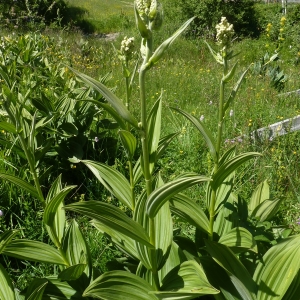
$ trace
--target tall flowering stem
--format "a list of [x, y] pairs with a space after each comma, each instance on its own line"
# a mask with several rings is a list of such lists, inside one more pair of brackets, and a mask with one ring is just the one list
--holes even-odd
[[[136, 0], [135, 5], [136, 23], [142, 37], [141, 54], [143, 58], [143, 62], [140, 68], [139, 78], [141, 109], [141, 115], [140, 130], [142, 149], [142, 161], [144, 177], [145, 180], [147, 197], [153, 192], [150, 168], [150, 163], [149, 159], [150, 155], [149, 150], [148, 134], [147, 113], [146, 90], [145, 82], [146, 80], [146, 73], [150, 68], [149, 61], [153, 53], [153, 44], [152, 31], [159, 29], [162, 23], [162, 8], [159, 2], [155, 0]], [[155, 247], [149, 251], [151, 251], [152, 268], [152, 273], [156, 290], [160, 290], [160, 285], [156, 260], [155, 223], [153, 218], [149, 218], [149, 223], [150, 243]]]
[[[234, 33], [233, 29], [233, 25], [228, 23], [225, 17], [222, 17], [221, 22], [216, 26], [217, 32], [217, 40], [218, 44], [222, 47], [219, 53], [215, 57], [217, 62], [223, 65], [223, 76], [220, 83], [220, 89], [219, 108], [217, 133], [216, 150], [217, 155], [214, 164], [213, 174], [216, 174], [219, 168], [220, 153], [221, 147], [222, 138], [223, 130], [223, 125], [225, 113], [224, 105], [225, 99], [225, 87], [227, 82], [225, 79], [229, 76], [228, 67], [228, 59], [229, 61], [228, 53], [228, 49], [230, 45], [231, 40]], [[217, 196], [217, 190], [213, 188], [212, 192], [209, 210], [209, 236], [210, 240], [213, 240], [213, 228], [215, 216], [215, 208]]]

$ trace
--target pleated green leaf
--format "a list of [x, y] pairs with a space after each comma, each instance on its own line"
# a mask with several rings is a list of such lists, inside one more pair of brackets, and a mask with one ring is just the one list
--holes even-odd
[[[152, 269], [153, 265], [154, 264], [158, 270], [163, 266], [169, 254], [172, 242], [173, 234], [173, 223], [169, 207], [169, 203], [165, 203], [156, 215], [154, 219], [155, 236], [156, 256], [156, 261], [152, 262], [151, 256], [150, 249], [141, 244], [136, 241], [136, 247], [138, 251], [140, 259], [144, 265], [148, 269]], [[150, 237], [149, 218], [145, 212], [146, 200], [146, 195], [144, 192], [137, 203], [136, 208], [134, 212], [134, 220], [138, 222], [147, 231]]]
[[170, 208], [171, 212], [187, 223], [194, 226], [198, 228], [204, 232], [209, 233], [209, 221], [207, 217], [204, 212], [199, 205], [196, 204], [194, 200], [191, 199], [187, 196], [183, 194], [176, 194], [170, 201]]
[[199, 183], [212, 180], [208, 178], [194, 173], [186, 173], [181, 176], [173, 181], [167, 183], [162, 186], [151, 193], [147, 200], [146, 209], [148, 214], [150, 218], [154, 218], [162, 206], [175, 195], [192, 186]]
[[42, 300], [44, 291], [48, 283], [47, 279], [43, 279], [45, 278], [41, 279], [36, 279], [31, 283], [26, 292], [25, 299], [26, 300]]
[[92, 282], [88, 288], [84, 291], [83, 296], [86, 297], [92, 297], [97, 299], [108, 300], [157, 300], [157, 297], [153, 294], [148, 293], [153, 292], [154, 288], [144, 280], [136, 275], [125, 271], [111, 271], [105, 273]]
[[212, 186], [215, 190], [223, 183], [225, 179], [239, 167], [243, 164], [249, 160], [259, 156], [261, 156], [261, 154], [256, 152], [246, 152], [248, 153], [243, 153], [234, 157], [231, 159], [227, 161], [222, 165], [219, 168], [212, 178], [213, 179]]
[[[80, 272], [81, 274], [84, 270], [88, 277], [91, 275], [92, 269], [92, 264], [90, 252], [89, 248], [77, 223], [73, 218], [64, 235], [62, 242], [62, 249], [65, 254], [66, 258], [71, 266], [78, 266], [75, 268], [65, 272], [69, 274], [68, 272], [74, 272], [74, 277], [78, 276]], [[81, 267], [84, 265], [87, 267], [85, 268]], [[88, 284], [85, 281], [84, 284]], [[80, 270], [83, 268], [82, 272]], [[74, 280], [73, 278], [69, 280]]]
[[195, 261], [187, 261], [174, 268], [163, 278], [162, 283], [161, 291], [157, 292], [154, 292], [159, 299], [174, 299], [172, 300], [181, 299], [193, 299], [198, 296], [212, 294], [217, 294], [220, 292], [212, 286], [207, 279], [202, 267]]
[[237, 209], [235, 205], [235, 199], [234, 197], [231, 193], [230, 195], [226, 202], [222, 205], [221, 205], [217, 216], [215, 219], [213, 228], [215, 233], [216, 233], [220, 236], [226, 235], [229, 232], [235, 227], [237, 227], [239, 223], [239, 217]]
[[206, 240], [205, 242], [208, 252], [212, 257], [229, 275], [232, 282], [236, 288], [240, 295], [242, 300], [256, 300], [257, 285], [256, 284], [245, 267], [238, 259], [232, 251], [226, 246], [212, 241]]
[[76, 265], [72, 265], [72, 266], [67, 268], [60, 273], [59, 272], [58, 278], [62, 280], [63, 281], [71, 281], [79, 279], [80, 277], [83, 273], [86, 267], [86, 264], [78, 264]]
[[18, 239], [10, 242], [4, 249], [3, 254], [14, 257], [24, 260], [43, 262], [53, 264], [64, 265], [68, 265], [64, 260], [60, 254], [60, 252], [51, 246], [47, 244], [41, 242], [28, 240], [24, 239]]
[[179, 246], [173, 241], [171, 247], [168, 258], [164, 265], [159, 271], [159, 276], [161, 282], [163, 279], [170, 271], [184, 262], [187, 261], [187, 258], [185, 254]]
[[50, 225], [46, 224], [46, 228], [51, 239], [55, 245], [59, 248], [61, 243], [62, 238], [64, 234], [65, 224], [65, 211], [61, 208], [63, 208], [63, 199], [58, 196], [57, 195], [62, 191], [61, 176], [60, 174], [53, 183], [50, 188], [47, 195], [46, 200], [46, 208], [48, 212], [44, 213], [44, 218], [46, 217], [47, 222], [50, 222]]
[[0, 235], [0, 254], [2, 253], [5, 248], [11, 241], [16, 235], [17, 233], [18, 235], [19, 230], [8, 230], [4, 232]]
[[294, 279], [289, 287], [287, 291], [282, 299], [285, 300], [297, 300], [299, 299], [300, 291], [300, 273], [299, 271], [297, 275]]
[[[47, 277], [48, 283], [44, 291], [44, 293], [43, 300], [50, 300], [48, 299], [63, 300], [69, 299], [76, 300], [83, 300], [82, 294], [80, 291], [82, 287], [76, 286], [77, 285], [71, 286], [68, 282], [64, 281], [62, 281], [55, 276], [50, 276], [52, 277]], [[79, 291], [76, 290], [77, 287]]]
[[139, 255], [136, 249], [135, 243], [133, 239], [123, 234], [118, 231], [116, 231], [108, 226], [95, 220], [92, 220], [91, 223], [94, 227], [98, 229], [100, 232], [108, 234], [111, 238], [113, 243], [115, 243], [126, 255], [131, 257], [136, 260], [139, 260]]
[[137, 140], [136, 139], [131, 133], [131, 132], [124, 130], [119, 130], [119, 132], [118, 132], [121, 139], [122, 144], [125, 150], [127, 156], [129, 160], [132, 160], [133, 157], [136, 149], [137, 144]]
[[3, 121], [1, 121], [0, 124], [0, 129], [4, 129], [2, 130], [15, 134], [17, 133], [15, 126], [13, 124]]
[[236, 83], [229, 96], [227, 101], [225, 102], [224, 107], [224, 111], [226, 111], [231, 103], [233, 102], [238, 91], [243, 81], [243, 80], [249, 69], [249, 66], [242, 74]]
[[283, 197], [282, 199], [268, 200], [266, 200], [259, 204], [254, 210], [251, 215], [253, 217], [259, 218], [257, 219], [262, 222], [271, 220], [273, 217], [278, 211], [280, 207], [280, 205], [283, 200]]
[[122, 118], [136, 128], [138, 128], [138, 123], [136, 119], [132, 116], [125, 106], [121, 100], [108, 89], [105, 85], [98, 81], [70, 67], [67, 67], [76, 74], [76, 76], [77, 76], [87, 84], [100, 93], [110, 104]]
[[148, 62], [145, 67], [147, 69], [151, 67], [152, 65], [156, 64], [163, 55], [164, 53], [168, 48], [176, 39], [189, 25], [194, 19], [196, 17], [192, 17], [183, 24], [171, 37], [166, 40], [158, 47], [150, 58]]
[[121, 202], [126, 206], [131, 209], [133, 209], [133, 205], [131, 197], [132, 197], [130, 184], [123, 174], [122, 174], [115, 169], [102, 163], [86, 160], [81, 161], [90, 169], [98, 180], [103, 184], [106, 189], [110, 192]]
[[119, 209], [112, 205], [98, 201], [92, 201], [80, 202], [72, 204], [65, 206], [65, 210], [69, 210], [85, 215], [90, 218], [97, 220], [98, 222], [110, 227], [110, 228], [119, 232], [149, 247], [153, 247], [150, 242], [149, 236], [143, 227], [129, 217]]
[[0, 299], [3, 300], [15, 300], [15, 296], [14, 289], [12, 282], [8, 274], [2, 265], [0, 263]]
[[128, 129], [123, 119], [122, 118], [109, 104], [94, 100], [89, 100], [89, 101], [102, 108], [111, 115], [118, 124], [120, 128], [122, 128], [124, 130]]
[[10, 175], [2, 173], [0, 173], [0, 178], [7, 180], [12, 183], [16, 185], [30, 193], [33, 197], [38, 198], [39, 198], [39, 196], [35, 187], [23, 180], [17, 177]]
[[[156, 162], [165, 152], [168, 146], [172, 141], [179, 133], [173, 133], [171, 134], [166, 136], [160, 139], [157, 151], [156, 158]], [[134, 167], [133, 174], [134, 172], [134, 184], [135, 184], [141, 179], [143, 174], [142, 171], [140, 160], [140, 158], [139, 158], [136, 163]]]
[[260, 204], [264, 201], [271, 198], [270, 197], [269, 186], [267, 180], [265, 180], [259, 184], [253, 192], [249, 203], [248, 205], [248, 209], [250, 213], [254, 211], [258, 206]]
[[149, 154], [150, 172], [152, 173], [156, 160], [156, 156], [158, 148], [160, 138], [161, 128], [161, 121], [162, 99], [162, 93], [159, 98], [155, 103], [152, 108], [148, 116], [147, 122], [148, 126], [148, 144]]
[[282, 298], [299, 274], [300, 266], [300, 234], [286, 239], [269, 249], [258, 264], [253, 277], [259, 286], [257, 295], [257, 299], [262, 300], [278, 300]]
[[252, 251], [257, 253], [257, 245], [255, 240], [251, 233], [246, 229], [241, 227], [235, 227], [225, 235], [221, 236], [220, 240], [219, 238], [219, 243], [220, 243], [227, 246], [231, 248], [232, 251], [236, 253], [237, 252], [247, 251]]
[[202, 135], [205, 140], [208, 147], [211, 155], [214, 161], [218, 160], [217, 159], [217, 155], [215, 147], [215, 142], [211, 133], [206, 127], [203, 122], [202, 122], [195, 117], [190, 114], [189, 114], [186, 112], [177, 108], [172, 107], [172, 109], [178, 112], [184, 116], [189, 120], [190, 120], [193, 125], [197, 128]]
[[61, 205], [64, 199], [70, 191], [74, 189], [77, 186], [68, 186], [63, 189], [47, 203], [44, 213], [43, 218], [44, 223], [51, 227], [51, 228], [55, 230], [56, 233], [62, 237], [64, 229], [65, 216], [63, 215], [62, 215], [60, 220], [56, 220], [56, 218], [55, 218], [58, 213], [59, 216], [62, 205], [61, 207]]

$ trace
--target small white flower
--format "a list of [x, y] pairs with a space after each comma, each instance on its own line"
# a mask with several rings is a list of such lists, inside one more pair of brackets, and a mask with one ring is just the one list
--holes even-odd
[[234, 112], [231, 108], [229, 115], [231, 117], [233, 117], [234, 113]]
[[0, 210], [0, 216], [1, 218], [4, 214], [2, 210]]
[[200, 118], [201, 123], [204, 119], [204, 115], [201, 115]]
[[234, 34], [233, 25], [228, 23], [226, 17], [222, 17], [220, 23], [216, 25], [217, 34], [216, 38], [218, 43], [222, 46], [227, 46], [230, 42]]
[[96, 136], [94, 140], [96, 141], [94, 142], [96, 142], [100, 141], [99, 140], [98, 136], [97, 138]]

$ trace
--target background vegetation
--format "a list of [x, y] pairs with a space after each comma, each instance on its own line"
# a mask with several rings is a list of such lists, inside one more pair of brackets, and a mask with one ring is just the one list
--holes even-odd
[[[300, 232], [297, 221], [300, 216], [299, 171], [300, 141], [298, 132], [270, 140], [251, 140], [250, 135], [254, 130], [300, 114], [300, 102], [299, 93], [285, 94], [300, 89], [300, 5], [288, 5], [286, 20], [282, 20], [281, 4], [255, 3], [249, 0], [224, 2], [220, 1], [165, 1], [165, 29], [158, 33], [154, 42], [157, 46], [186, 19], [196, 14], [197, 18], [184, 37], [178, 39], [162, 60], [161, 64], [151, 70], [151, 79], [148, 83], [149, 93], [146, 99], [152, 104], [163, 89], [164, 118], [162, 127], [164, 135], [174, 132], [181, 132], [159, 162], [162, 178], [171, 179], [185, 171], [194, 171], [204, 175], [211, 172], [212, 165], [205, 143], [198, 138], [192, 125], [168, 107], [183, 108], [198, 119], [202, 117], [208, 128], [215, 128], [219, 90], [218, 75], [220, 71], [215, 65], [203, 40], [214, 41], [215, 33], [214, 26], [224, 14], [237, 30], [233, 48], [235, 52], [239, 52], [240, 73], [250, 65], [250, 69], [232, 110], [233, 114], [225, 126], [226, 140], [223, 145], [224, 150], [234, 143], [239, 151], [257, 151], [263, 153], [263, 158], [248, 163], [240, 170], [235, 189], [245, 200], [249, 200], [253, 190], [259, 182], [268, 179], [272, 198], [284, 198], [272, 225], [282, 224], [292, 229], [296, 233]], [[102, 79], [121, 99], [125, 99], [125, 88], [121, 63], [116, 52], [124, 36], [135, 36], [139, 49], [139, 38], [135, 26], [132, 1], [40, 1], [26, 1], [1, 1], [2, 25], [1, 64], [11, 66], [7, 71], [16, 78], [18, 93], [24, 96], [29, 91], [36, 106], [40, 98], [47, 103], [51, 103], [53, 112], [58, 113], [62, 97], [83, 97], [84, 85], [69, 74], [64, 66], [68, 65], [95, 78]], [[102, 110], [95, 112], [93, 107], [85, 107], [77, 105], [66, 111], [81, 126], [81, 130], [75, 132], [64, 124], [63, 114], [56, 115], [57, 122], [43, 134], [47, 138], [54, 132], [55, 143], [48, 150], [54, 156], [47, 156], [40, 168], [45, 180], [43, 184], [45, 193], [49, 188], [49, 184], [58, 174], [63, 173], [63, 182], [69, 185], [77, 184], [79, 188], [66, 200], [70, 203], [80, 200], [95, 199], [108, 202], [115, 201], [84, 168], [69, 162], [64, 154], [72, 149], [79, 151], [83, 158], [105, 162], [126, 174], [127, 170], [124, 157], [114, 124]], [[1, 181], [0, 208], [3, 214], [0, 219], [0, 233], [7, 229], [21, 229], [21, 237], [48, 242], [48, 238], [42, 228], [42, 208], [29, 194], [5, 181]], [[103, 272], [111, 267], [111, 260], [116, 264], [121, 253], [106, 236], [91, 228], [85, 217], [80, 217], [79, 223], [90, 244], [92, 255], [97, 266]], [[4, 127], [0, 133], [1, 143], [0, 157], [2, 172], [28, 179], [29, 173], [10, 133]], [[45, 265], [18, 261], [1, 255], [0, 261], [8, 269], [16, 287], [22, 289], [35, 277], [41, 277], [54, 272]], [[132, 106], [134, 113], [138, 115], [138, 82], [133, 83]], [[198, 187], [189, 191], [191, 198], [203, 202], [205, 191]], [[178, 227], [187, 237], [195, 229], [191, 226], [181, 226], [178, 222]], [[120, 33], [112, 42], [98, 36], [110, 33]], [[218, 3], [216, 11], [212, 14], [211, 3]], [[279, 57], [265, 65], [275, 52]], [[88, 111], [94, 113], [89, 122], [83, 123], [89, 116]], [[101, 95], [95, 94], [90, 96], [100, 100]]]

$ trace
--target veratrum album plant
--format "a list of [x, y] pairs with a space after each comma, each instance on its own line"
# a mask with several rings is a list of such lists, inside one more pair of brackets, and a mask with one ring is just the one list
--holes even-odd
[[[270, 200], [268, 182], [261, 183], [254, 192], [249, 202], [242, 201], [233, 191], [235, 173], [240, 166], [251, 159], [259, 157], [259, 153], [248, 153], [236, 154], [234, 147], [223, 153], [221, 148], [225, 114], [232, 104], [247, 71], [243, 72], [231, 91], [227, 89], [228, 83], [235, 78], [238, 62], [230, 66], [230, 60], [236, 56], [230, 48], [234, 30], [224, 17], [217, 26], [217, 51], [208, 45], [211, 53], [223, 69], [220, 82], [219, 109], [214, 131], [210, 132], [200, 120], [180, 109], [174, 109], [193, 124], [207, 144], [214, 165], [212, 174], [205, 176], [194, 173], [185, 173], [165, 184], [154, 166], [177, 133], [161, 137], [162, 94], [148, 111], [146, 74], [160, 59], [168, 48], [193, 20], [189, 20], [157, 48], [153, 50], [153, 34], [162, 26], [163, 12], [161, 4], [155, 0], [134, 1], [136, 24], [141, 36], [141, 50], [142, 62], [139, 69], [140, 109], [139, 120], [129, 111], [124, 103], [102, 83], [71, 68], [78, 78], [103, 95], [107, 103], [89, 100], [107, 110], [120, 126], [119, 134], [128, 160], [129, 178], [110, 166], [99, 162], [72, 157], [72, 162], [85, 165], [108, 191], [126, 208], [126, 212], [111, 204], [93, 200], [64, 205], [64, 198], [75, 186], [62, 187], [60, 175], [54, 182], [45, 198], [35, 172], [36, 154], [36, 136], [39, 128], [43, 123], [36, 122], [39, 110], [29, 119], [24, 106], [16, 106], [11, 93], [5, 92], [4, 107], [7, 112], [7, 127], [20, 141], [27, 158], [33, 178], [34, 186], [15, 177], [1, 176], [25, 189], [44, 204], [43, 221], [54, 246], [39, 242], [15, 238], [18, 231], [6, 231], [0, 235], [0, 254], [22, 259], [58, 265], [58, 273], [50, 277], [35, 279], [23, 293], [16, 292], [6, 270], [0, 264], [0, 299], [106, 299], [111, 300], [138, 299], [195, 299], [199, 297], [221, 299], [298, 299], [300, 292], [299, 261], [300, 249], [300, 239], [298, 235], [288, 237], [289, 232], [283, 230], [275, 235], [268, 225], [279, 207], [280, 200]], [[101, 275], [93, 266], [89, 248], [75, 220], [66, 224], [65, 211], [70, 211], [87, 216], [98, 230], [109, 235], [114, 243], [134, 262], [129, 270], [108, 271]], [[207, 184], [205, 209], [184, 194], [185, 189], [198, 184]], [[173, 235], [173, 215], [196, 228], [194, 239]], [[139, 140], [142, 149], [139, 159], [134, 160]], [[145, 187], [142, 192], [137, 193], [136, 185]], [[127, 80], [126, 87], [131, 90], [132, 85]], [[125, 76], [134, 76], [128, 71]]]

